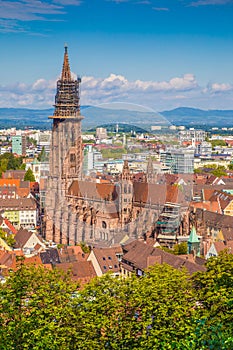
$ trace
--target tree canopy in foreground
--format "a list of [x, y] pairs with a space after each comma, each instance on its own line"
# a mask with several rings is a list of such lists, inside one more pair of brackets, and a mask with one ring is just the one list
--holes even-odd
[[233, 255], [222, 253], [219, 257], [208, 259], [206, 272], [200, 272], [190, 277], [185, 270], [178, 271], [167, 265], [156, 265], [149, 269], [143, 277], [114, 278], [107, 274], [101, 278], [96, 278], [83, 289], [79, 290], [77, 285], [72, 282], [69, 276], [56, 269], [52, 271], [42, 267], [29, 267], [22, 264], [16, 272], [12, 272], [6, 282], [0, 285], [0, 349], [8, 350], [15, 349], [45, 349], [49, 350], [62, 349], [128, 349], [142, 350], [155, 349], [201, 350], [214, 349], [229, 350], [233, 348], [233, 324], [232, 320], [233, 312]]

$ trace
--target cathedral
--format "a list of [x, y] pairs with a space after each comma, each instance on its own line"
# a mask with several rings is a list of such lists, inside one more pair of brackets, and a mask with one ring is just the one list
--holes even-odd
[[[55, 107], [53, 116], [48, 117], [53, 120], [52, 131], [52, 137], [50, 155], [50, 171], [47, 183], [46, 206], [46, 226], [44, 234], [46, 240], [64, 244], [76, 244], [81, 241], [91, 243], [101, 242], [110, 245], [118, 243], [125, 237], [139, 238], [144, 236], [157, 237], [162, 235], [166, 236], [166, 228], [169, 227], [169, 234], [175, 237], [189, 230], [183, 218], [188, 206], [188, 200], [179, 188], [168, 183], [161, 178], [158, 182], [153, 170], [152, 162], [149, 158], [146, 174], [136, 177], [131, 174], [127, 161], [124, 162], [122, 174], [118, 178], [108, 182], [98, 182], [94, 179], [82, 178], [82, 168], [83, 154], [81, 132], [81, 122], [83, 118], [80, 113], [80, 78], [74, 79], [71, 75], [67, 47], [65, 47], [64, 58], [61, 77], [57, 82], [57, 89], [55, 99]], [[165, 230], [163, 223], [167, 223]]]

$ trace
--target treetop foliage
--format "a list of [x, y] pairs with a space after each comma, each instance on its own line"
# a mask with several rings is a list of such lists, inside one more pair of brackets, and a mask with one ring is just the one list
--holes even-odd
[[66, 349], [126, 349], [140, 350], [157, 349], [199, 350], [218, 349], [229, 350], [233, 348], [233, 327], [232, 323], [233, 283], [233, 255], [223, 252], [216, 258], [212, 258], [208, 260], [205, 272], [199, 272], [190, 277], [185, 270], [177, 270], [167, 265], [156, 265], [148, 269], [143, 277], [114, 278], [109, 273], [100, 278], [95, 278], [81, 290], [71, 281], [70, 276], [55, 270], [51, 271], [41, 267], [27, 267], [22, 264], [16, 272], [12, 272], [4, 284], [0, 284], [0, 337], [1, 341], [0, 348], [4, 350], [19, 349]]
[[35, 182], [35, 177], [31, 168], [28, 168], [28, 169], [25, 174], [24, 178], [24, 182], [25, 181]]
[[23, 157], [17, 157], [12, 154], [7, 152], [1, 155], [0, 156], [0, 177], [3, 175], [1, 174], [7, 170], [14, 170], [23, 169]]

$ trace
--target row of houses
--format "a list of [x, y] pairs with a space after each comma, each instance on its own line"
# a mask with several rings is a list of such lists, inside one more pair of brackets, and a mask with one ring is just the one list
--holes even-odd
[[[58, 248], [54, 248], [50, 246], [35, 233], [22, 229], [15, 232], [7, 219], [2, 218], [1, 223], [1, 227], [8, 226], [8, 231], [13, 232], [15, 240], [14, 248], [7, 249], [4, 245], [0, 250], [0, 275], [4, 278], [7, 274], [9, 270], [17, 269], [17, 257], [24, 257], [23, 264], [30, 265], [43, 266], [50, 269], [57, 268], [66, 272], [70, 270], [73, 280], [78, 281], [82, 286], [87, 283], [93, 278], [97, 276], [99, 277], [109, 272], [114, 276], [120, 276], [127, 277], [135, 274], [139, 277], [143, 275], [146, 269], [155, 264], [167, 264], [177, 269], [187, 269], [188, 273], [192, 274], [198, 271], [204, 271], [206, 260], [195, 254], [195, 249], [188, 253], [190, 254], [175, 255], [163, 250], [158, 244], [154, 244], [151, 240], [145, 241], [141, 240], [129, 239], [121, 244], [111, 247], [103, 247], [97, 246], [89, 247], [89, 252], [84, 252], [81, 246], [63, 246]], [[232, 253], [233, 245], [233, 241], [229, 241], [226, 245], [224, 242], [213, 242], [205, 258], [218, 255], [220, 251], [227, 249], [228, 253]], [[190, 235], [189, 241], [191, 248], [198, 242], [195, 230], [194, 228]]]
[[1, 215], [8, 219], [15, 227], [17, 229], [23, 228], [27, 229], [31, 229], [35, 230], [37, 226], [39, 218], [38, 196], [39, 192], [39, 184], [36, 182], [24, 181], [25, 170], [19, 170], [15, 171], [7, 171], [2, 174], [2, 178], [0, 180], [0, 211]]

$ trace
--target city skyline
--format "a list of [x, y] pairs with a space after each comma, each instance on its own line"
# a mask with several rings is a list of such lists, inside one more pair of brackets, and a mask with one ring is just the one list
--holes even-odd
[[0, 1], [1, 8], [0, 21], [0, 40], [2, 48], [0, 95], [0, 107], [49, 108], [54, 104], [54, 94], [57, 80], [60, 74], [60, 67], [63, 57], [63, 46], [66, 41], [68, 45], [71, 70], [82, 77], [81, 94], [81, 104], [98, 105], [102, 103], [125, 102], [144, 105], [157, 111], [185, 106], [207, 109], [233, 109], [233, 26], [232, 22], [233, 6], [232, 0], [163, 1], [109, 0], [88, 1], [68, 0], [41, 1], [15, 0], [11, 1]]

